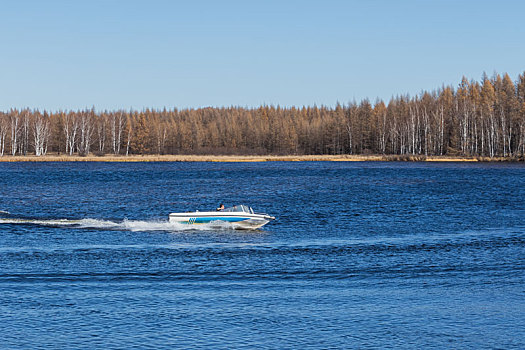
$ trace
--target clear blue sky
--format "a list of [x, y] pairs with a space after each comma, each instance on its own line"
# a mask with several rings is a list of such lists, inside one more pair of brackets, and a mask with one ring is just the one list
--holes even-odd
[[0, 111], [17, 106], [52, 110], [91, 107], [101, 109], [222, 106], [295, 105], [334, 105], [368, 97], [372, 102], [377, 98], [387, 99], [396, 94], [417, 94], [422, 90], [432, 90], [444, 84], [457, 86], [462, 76], [479, 80], [483, 72], [508, 72], [514, 80], [525, 68], [525, 1], [285, 1], [175, 1], [147, 0], [32, 1], [0, 0]]

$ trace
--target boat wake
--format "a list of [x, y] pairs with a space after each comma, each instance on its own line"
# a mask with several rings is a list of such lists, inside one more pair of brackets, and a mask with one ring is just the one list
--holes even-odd
[[82, 229], [116, 230], [133, 231], [166, 231], [170, 232], [189, 231], [231, 230], [234, 228], [230, 223], [222, 222], [212, 222], [207, 224], [197, 225], [190, 225], [164, 221], [152, 221], [130, 220], [125, 219], [121, 221], [113, 221], [87, 218], [78, 220], [64, 219], [37, 219], [15, 218], [0, 218], [0, 225], [8, 224], [11, 225], [31, 225], [53, 227], [70, 227]]

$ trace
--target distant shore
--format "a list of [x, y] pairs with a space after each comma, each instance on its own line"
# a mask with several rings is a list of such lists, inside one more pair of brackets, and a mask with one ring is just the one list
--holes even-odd
[[138, 155], [120, 156], [110, 155], [98, 156], [94, 155], [84, 156], [78, 156], [58, 155], [54, 155], [36, 156], [32, 155], [24, 156], [11, 156], [5, 155], [0, 158], [0, 162], [256, 162], [279, 161], [341, 161], [345, 162], [360, 161], [415, 161], [438, 162], [498, 162], [523, 161], [523, 159], [504, 157], [496, 157], [492, 158], [486, 157], [437, 156], [405, 155], [289, 155], [281, 156], [273, 155], [251, 156], [229, 155]]

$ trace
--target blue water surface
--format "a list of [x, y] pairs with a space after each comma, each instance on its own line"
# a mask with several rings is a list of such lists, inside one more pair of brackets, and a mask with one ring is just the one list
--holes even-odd
[[[0, 163], [0, 348], [13, 349], [100, 348], [107, 349], [142, 348], [203, 348], [224, 349], [241, 348], [296, 349], [319, 348], [525, 348], [525, 166], [521, 164], [408, 163], [354, 162], [178, 163], [85, 163]], [[169, 212], [215, 209], [221, 201], [224, 205], [245, 204], [278, 218], [259, 231], [236, 231], [229, 228], [193, 227], [167, 223]]]

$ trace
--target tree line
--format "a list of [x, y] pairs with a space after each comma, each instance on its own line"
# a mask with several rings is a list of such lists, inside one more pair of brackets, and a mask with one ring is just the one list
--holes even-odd
[[523, 157], [525, 153], [525, 72], [514, 81], [507, 74], [488, 77], [484, 74], [480, 82], [463, 78], [458, 87], [444, 86], [434, 91], [423, 91], [416, 97], [402, 96], [392, 97], [388, 103], [378, 100], [373, 104], [367, 99], [333, 107], [317, 106], [294, 107], [262, 106], [255, 108], [233, 107], [186, 109], [96, 111], [92, 109], [53, 112], [25, 109], [13, 109], [0, 113], [0, 155], [44, 155], [50, 152], [69, 155], [192, 154], [241, 154], [250, 155], [273, 154], [330, 154], [455, 155], [490, 157]]

